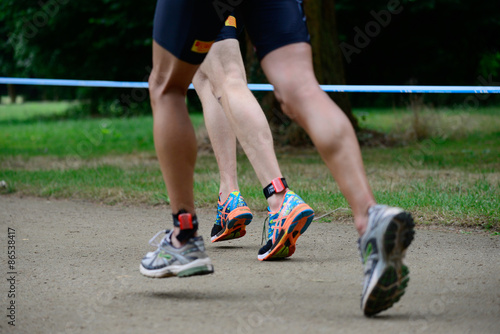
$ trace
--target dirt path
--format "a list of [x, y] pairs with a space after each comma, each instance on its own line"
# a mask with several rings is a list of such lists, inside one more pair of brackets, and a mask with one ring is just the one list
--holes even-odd
[[[0, 333], [383, 333], [500, 333], [500, 237], [483, 234], [462, 234], [454, 232], [419, 230], [407, 256], [411, 280], [406, 294], [398, 304], [375, 319], [365, 319], [359, 308], [362, 269], [357, 251], [355, 230], [351, 225], [335, 223], [313, 223], [307, 233], [299, 239], [297, 253], [287, 261], [260, 263], [256, 257], [261, 237], [263, 214], [258, 214], [244, 238], [222, 244], [205, 243], [216, 268], [213, 275], [189, 278], [149, 279], [140, 275], [138, 269], [140, 258], [152, 248], [146, 243], [159, 230], [170, 225], [164, 223], [168, 214], [165, 208], [106, 206], [76, 201], [49, 201], [40, 199], [0, 196], [0, 302]], [[15, 274], [8, 274], [8, 228], [15, 229]], [[198, 212], [202, 224], [201, 231], [207, 241], [213, 218], [213, 209]], [[9, 304], [15, 302], [15, 327], [8, 324]], [[9, 296], [14, 288], [16, 297]]]

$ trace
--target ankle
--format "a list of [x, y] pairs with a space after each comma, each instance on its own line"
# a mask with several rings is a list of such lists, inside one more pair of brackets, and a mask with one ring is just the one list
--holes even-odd
[[286, 193], [286, 191], [282, 192], [273, 194], [272, 196], [267, 199], [269, 207], [271, 212], [275, 212], [279, 210], [281, 207], [283, 200], [284, 197]]
[[178, 248], [182, 247], [185, 243], [184, 244], [180, 242], [177, 238], [180, 232], [180, 228], [176, 227], [174, 227], [171, 239], [171, 241], [170, 241], [173, 247]]
[[364, 234], [368, 226], [369, 219], [369, 215], [368, 211], [371, 206], [376, 205], [374, 204], [370, 205], [366, 209], [359, 213], [354, 213], [354, 221], [355, 227], [361, 237]]
[[369, 209], [373, 206], [377, 204], [373, 197], [371, 196], [358, 201], [357, 205], [351, 206], [354, 217], [354, 221], [355, 227], [361, 237], [364, 234], [368, 226], [369, 218]]
[[[181, 231], [180, 228], [176, 227], [174, 227], [170, 243], [171, 243], [172, 246], [176, 248], [179, 248], [185, 245], [188, 241], [189, 240], [180, 241], [177, 237]], [[196, 231], [195, 234], [192, 236], [197, 238], [198, 234]]]
[[174, 227], [171, 240], [171, 244], [175, 247], [180, 247], [188, 242], [193, 237], [197, 236], [198, 224], [196, 214], [190, 213], [183, 209], [180, 209], [177, 214], [172, 214]]
[[354, 220], [355, 227], [360, 237], [364, 234], [367, 228], [368, 222], [368, 217], [366, 214], [366, 217], [356, 217]]
[[239, 191], [239, 189], [237, 188], [232, 189], [234, 190], [223, 190], [221, 189], [219, 193], [219, 197], [221, 202], [223, 203], [227, 200], [231, 193], [235, 191]]
[[266, 198], [268, 202], [270, 211], [275, 212], [279, 210], [282, 204], [285, 195], [287, 191], [288, 187], [286, 180], [282, 177], [272, 179], [271, 183], [264, 187], [263, 191]]

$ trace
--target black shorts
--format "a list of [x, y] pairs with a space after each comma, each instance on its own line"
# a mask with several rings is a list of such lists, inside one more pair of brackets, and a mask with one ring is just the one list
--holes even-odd
[[310, 42], [310, 38], [307, 27], [305, 14], [303, 9], [302, 0], [246, 0], [240, 7], [241, 14], [248, 33], [256, 50], [257, 55], [260, 61], [269, 53], [279, 48], [290, 44], [302, 42]]
[[[158, 0], [154, 20], [153, 37], [156, 42], [178, 58], [189, 63], [198, 64], [202, 62], [221, 30], [229, 14], [235, 10], [240, 11], [246, 28], [256, 49], [258, 58], [261, 59], [270, 52], [285, 45], [301, 42], [309, 42], [309, 36], [302, 7], [302, 0], [245, 0], [241, 1], [229, 0]], [[236, 9], [231, 5], [235, 3], [241, 3]]]
[[228, 39], [238, 39], [239, 34], [243, 31], [243, 22], [238, 12], [234, 12], [226, 19], [225, 24], [217, 36], [214, 42], [216, 42]]

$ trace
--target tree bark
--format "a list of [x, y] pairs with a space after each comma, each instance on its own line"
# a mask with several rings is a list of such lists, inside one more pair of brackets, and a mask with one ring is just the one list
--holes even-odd
[[10, 98], [12, 104], [16, 103], [17, 95], [16, 89], [14, 85], [10, 84], [7, 84], [8, 94]]
[[[320, 84], [342, 85], [346, 85], [342, 54], [340, 50], [336, 22], [335, 7], [334, 0], [316, 0], [312, 1], [305, 1], [304, 4], [308, 24], [308, 28], [311, 36], [311, 44], [313, 52], [313, 62], [316, 76]], [[355, 116], [353, 115], [351, 105], [347, 93], [338, 92], [340, 93], [329, 93], [329, 96], [335, 101], [348, 117], [356, 131], [360, 128]]]
[[[313, 63], [316, 76], [320, 84], [337, 84], [341, 85], [346, 83], [342, 54], [340, 50], [336, 26], [335, 7], [333, 0], [311, 0], [303, 2], [307, 19], [309, 32], [311, 36], [311, 45], [313, 53]], [[256, 94], [269, 121], [276, 143], [295, 146], [312, 144], [304, 130], [294, 123], [281, 111], [280, 106], [272, 92]], [[242, 49], [244, 56], [247, 75], [249, 82], [266, 82], [266, 79], [260, 67], [249, 38], [241, 38]], [[350, 102], [347, 93], [329, 93], [330, 97], [335, 101], [348, 117], [356, 131], [359, 129], [358, 121], [353, 114]]]

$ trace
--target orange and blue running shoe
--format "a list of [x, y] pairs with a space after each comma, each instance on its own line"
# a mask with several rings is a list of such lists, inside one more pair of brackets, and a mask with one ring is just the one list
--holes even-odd
[[287, 190], [280, 208], [277, 212], [269, 212], [268, 233], [268, 239], [267, 244], [260, 249], [258, 255], [258, 259], [262, 261], [267, 260], [288, 257], [294, 253], [296, 248], [295, 244], [299, 236], [305, 232], [311, 223], [314, 217], [314, 210], [308, 205], [297, 195], [293, 191]]
[[243, 237], [246, 233], [246, 225], [250, 224], [253, 216], [250, 210], [239, 191], [232, 191], [229, 195], [225, 202], [222, 203], [219, 196], [216, 220], [211, 232], [211, 243], [215, 242], [233, 239]]

